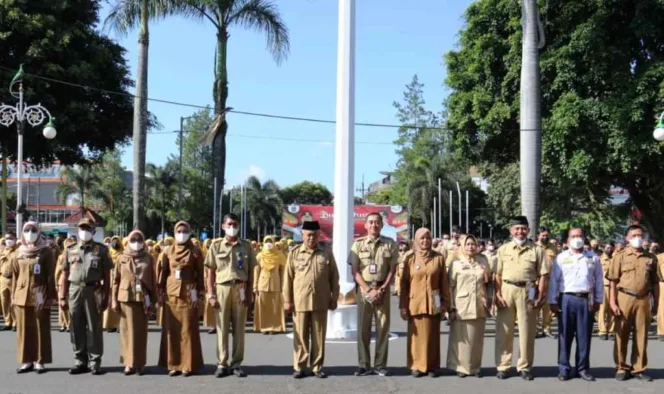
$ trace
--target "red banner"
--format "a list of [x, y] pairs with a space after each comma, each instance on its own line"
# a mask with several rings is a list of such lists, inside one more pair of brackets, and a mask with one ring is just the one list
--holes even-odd
[[[319, 240], [328, 243], [332, 243], [334, 210], [333, 206], [315, 205], [290, 205], [283, 210], [282, 219], [283, 228], [282, 231], [282, 237], [291, 238], [298, 242], [302, 240], [301, 233], [301, 228], [304, 221], [316, 220], [320, 223], [321, 231]], [[364, 227], [366, 216], [371, 213], [377, 212], [382, 216], [384, 225], [381, 234], [396, 240], [400, 241], [408, 239], [408, 213], [403, 207], [399, 206], [375, 205], [364, 205], [360, 206], [355, 206], [354, 211], [355, 218], [353, 239], [366, 235], [366, 231]]]

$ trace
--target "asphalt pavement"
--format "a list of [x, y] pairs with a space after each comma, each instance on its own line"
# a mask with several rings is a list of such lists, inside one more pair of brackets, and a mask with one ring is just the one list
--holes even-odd
[[[200, 328], [206, 367], [200, 374], [189, 377], [168, 377], [166, 371], [156, 366], [159, 351], [160, 329], [151, 325], [148, 346], [148, 365], [145, 376], [124, 376], [119, 361], [119, 337], [117, 333], [104, 333], [105, 349], [102, 366], [105, 373], [100, 376], [85, 375], [71, 376], [66, 372], [73, 364], [69, 333], [58, 333], [57, 314], [53, 314], [52, 332], [54, 364], [47, 365], [48, 372], [41, 375], [32, 374], [16, 375], [16, 334], [8, 330], [0, 333], [0, 394], [54, 393], [89, 394], [176, 393], [331, 393], [439, 393], [456, 392], [501, 394], [506, 393], [652, 393], [664, 390], [664, 343], [657, 340], [652, 325], [649, 346], [649, 374], [656, 380], [649, 383], [633, 380], [621, 382], [614, 381], [613, 341], [603, 341], [595, 336], [592, 341], [591, 360], [591, 371], [597, 378], [597, 382], [586, 382], [578, 379], [562, 382], [557, 381], [557, 341], [549, 338], [537, 339], [533, 373], [536, 380], [529, 382], [520, 379], [512, 369], [512, 378], [503, 381], [496, 379], [494, 357], [494, 321], [488, 320], [484, 349], [482, 378], [469, 377], [462, 379], [447, 371], [439, 378], [411, 378], [406, 368], [405, 339], [406, 323], [399, 318], [396, 297], [392, 297], [392, 332], [399, 337], [390, 342], [389, 366], [394, 375], [390, 377], [353, 377], [357, 364], [356, 343], [336, 343], [327, 345], [324, 370], [331, 376], [324, 380], [311, 377], [296, 381], [292, 377], [292, 340], [285, 335], [267, 336], [253, 332], [248, 324], [247, 329], [244, 368], [249, 376], [245, 378], [229, 377], [218, 379], [213, 376], [216, 365], [216, 336], [207, 334], [207, 328]], [[448, 327], [443, 324], [441, 357], [444, 365], [447, 349]], [[515, 360], [518, 354], [518, 338], [515, 342]]]

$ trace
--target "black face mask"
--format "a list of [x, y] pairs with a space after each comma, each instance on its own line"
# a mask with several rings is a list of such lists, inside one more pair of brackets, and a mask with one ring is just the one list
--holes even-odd
[[116, 240], [115, 240], [111, 242], [111, 247], [114, 249], [118, 249], [119, 247], [119, 242]]
[[541, 240], [540, 240], [543, 245], [548, 245], [549, 243], [549, 238], [547, 237], [542, 237]]

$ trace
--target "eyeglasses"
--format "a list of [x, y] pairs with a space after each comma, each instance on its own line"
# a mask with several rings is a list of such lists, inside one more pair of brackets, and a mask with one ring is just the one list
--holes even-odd
[[38, 233], [38, 230], [33, 228], [28, 228], [30, 229], [26, 229], [22, 232], [25, 233]]
[[141, 242], [144, 240], [136, 238], [131, 238], [129, 242], [134, 243]]

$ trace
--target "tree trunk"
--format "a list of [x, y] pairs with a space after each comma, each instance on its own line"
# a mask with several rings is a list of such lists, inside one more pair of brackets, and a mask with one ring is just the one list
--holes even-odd
[[228, 128], [224, 113], [227, 106], [228, 92], [227, 59], [227, 55], [228, 33], [224, 28], [217, 36], [218, 55], [217, 56], [215, 88], [215, 116], [222, 116], [222, 121], [219, 129], [213, 141], [213, 152], [214, 174], [217, 178], [217, 196], [222, 194], [225, 184], [226, 146], [226, 136]]
[[540, 210], [541, 152], [541, 106], [539, 48], [539, 35], [538, 29], [539, 19], [536, 0], [523, 0], [522, 11], [523, 40], [522, 45], [522, 61], [520, 95], [520, 169], [522, 214], [528, 218], [531, 235], [533, 237], [539, 224]]
[[141, 0], [140, 28], [138, 44], [138, 51], [139, 55], [137, 69], [136, 96], [134, 102], [133, 142], [134, 156], [133, 193], [133, 227], [142, 229], [144, 225], [144, 203], [147, 125], [148, 63], [149, 34], [148, 27], [148, 0]]

